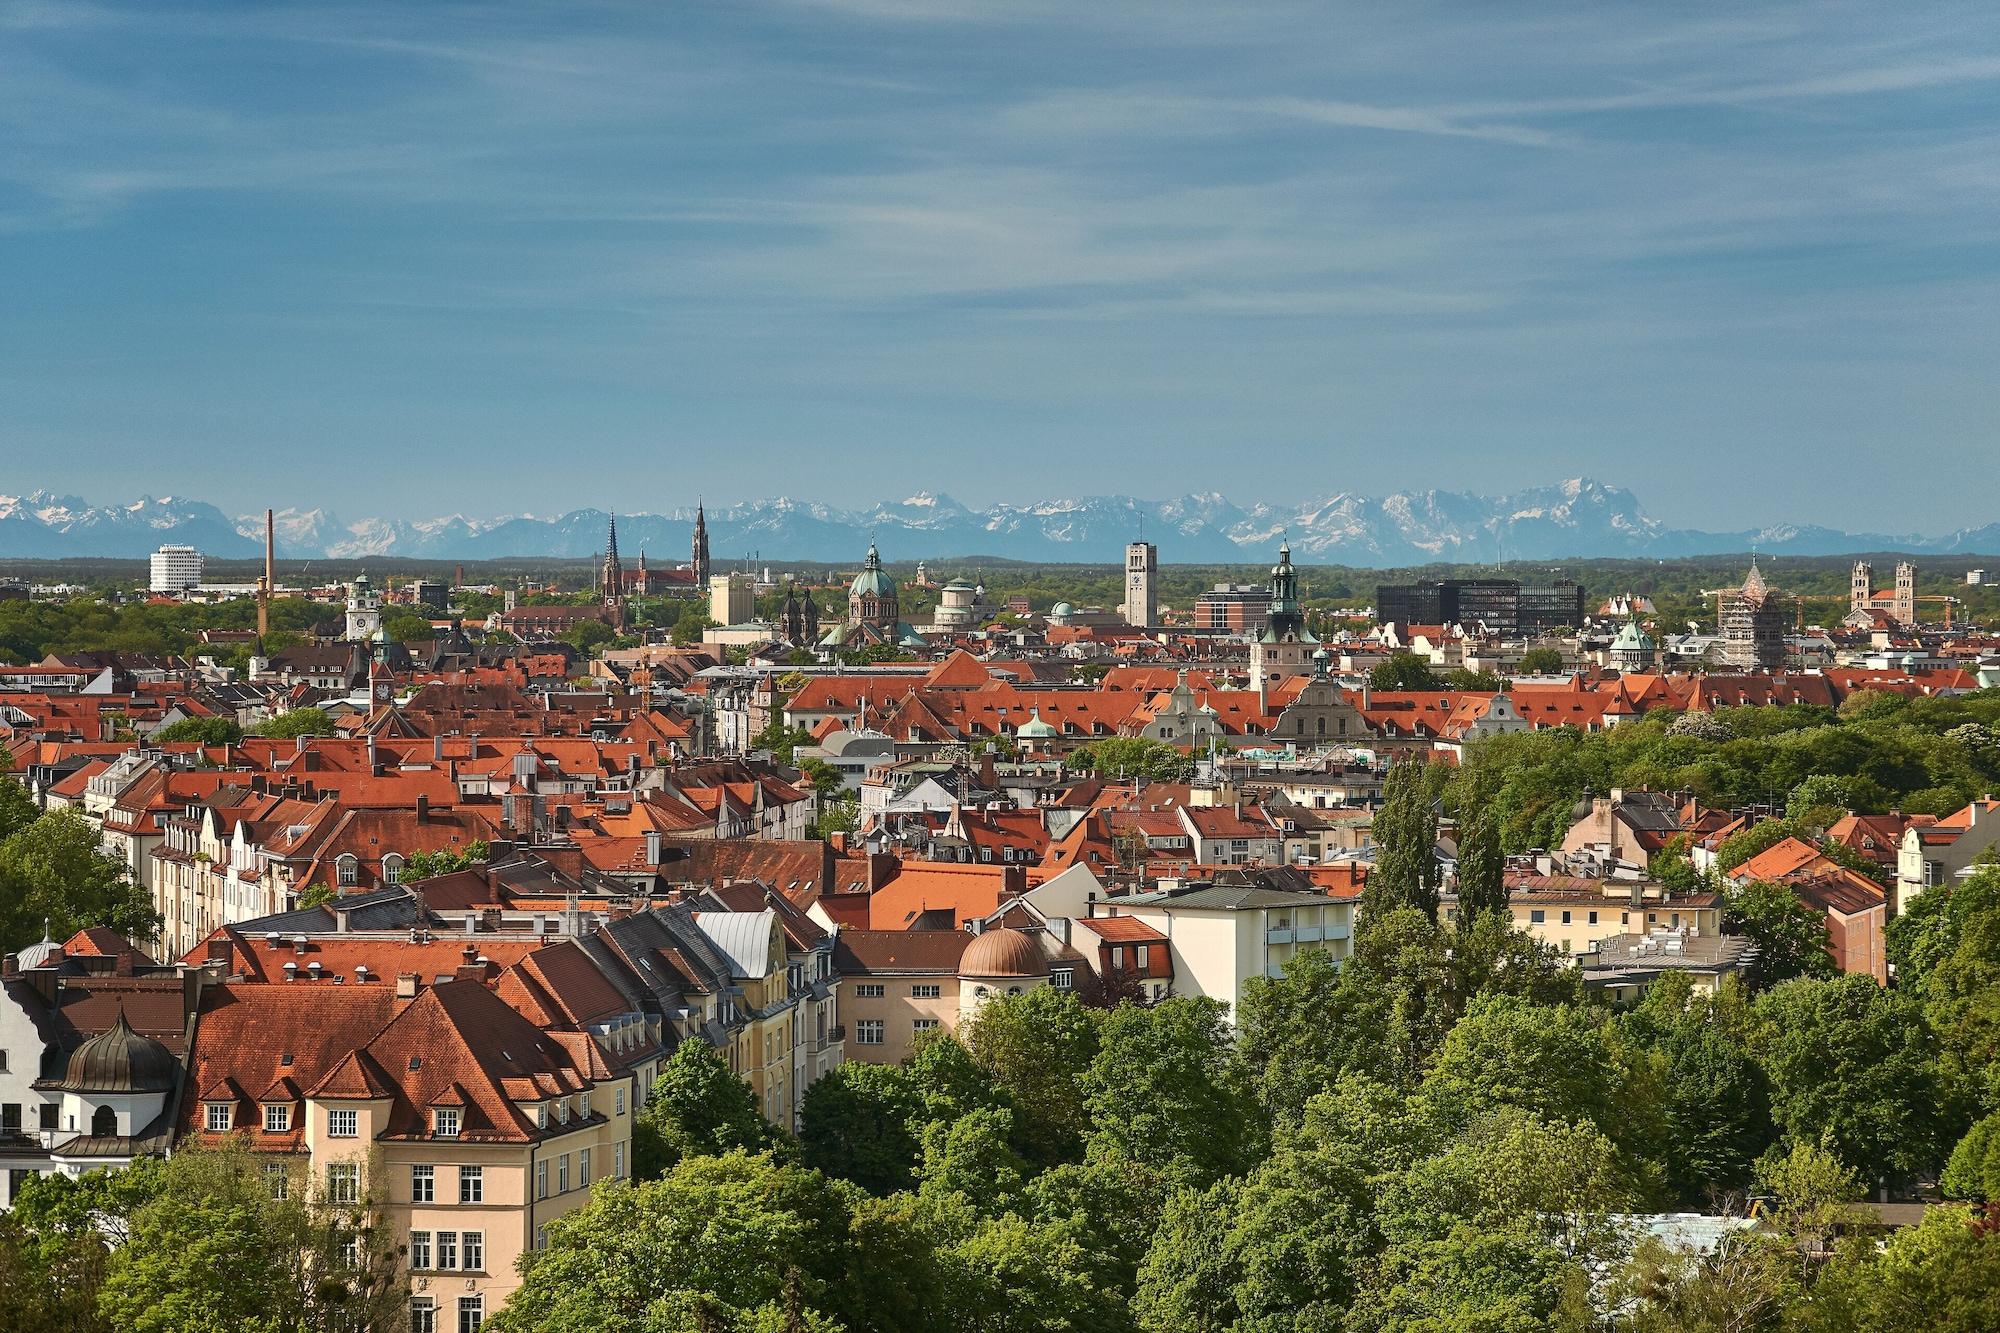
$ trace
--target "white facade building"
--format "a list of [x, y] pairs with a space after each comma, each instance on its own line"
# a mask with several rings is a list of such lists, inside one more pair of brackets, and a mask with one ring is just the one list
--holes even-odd
[[192, 546], [168, 544], [160, 547], [151, 555], [149, 588], [152, 592], [166, 594], [184, 593], [201, 585], [204, 569], [204, 558], [201, 552]]

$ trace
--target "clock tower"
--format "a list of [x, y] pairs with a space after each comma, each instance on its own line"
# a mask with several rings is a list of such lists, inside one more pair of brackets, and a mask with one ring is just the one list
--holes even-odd
[[1155, 580], [1157, 572], [1157, 547], [1151, 543], [1135, 542], [1127, 546], [1125, 565], [1126, 580], [1123, 613], [1128, 625], [1141, 629], [1153, 627], [1157, 619]]

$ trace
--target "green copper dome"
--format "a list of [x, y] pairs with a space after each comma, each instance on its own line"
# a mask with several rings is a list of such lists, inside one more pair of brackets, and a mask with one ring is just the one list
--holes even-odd
[[876, 545], [871, 541], [864, 563], [864, 569], [853, 581], [850, 587], [850, 597], [892, 597], [895, 592], [894, 582], [884, 571]]

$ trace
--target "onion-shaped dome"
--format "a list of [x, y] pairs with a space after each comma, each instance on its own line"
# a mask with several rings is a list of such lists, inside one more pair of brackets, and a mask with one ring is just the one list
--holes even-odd
[[60, 962], [63, 956], [62, 946], [55, 941], [49, 935], [46, 921], [44, 939], [21, 950], [16, 956], [18, 966], [24, 970], [38, 967], [51, 962]]
[[1057, 727], [1041, 718], [1037, 707], [1031, 711], [1031, 719], [1019, 727], [1016, 732], [1017, 737], [1028, 739], [1047, 739], [1057, 737], [1060, 733]]
[[66, 1091], [107, 1093], [144, 1093], [171, 1092], [174, 1087], [179, 1063], [166, 1046], [131, 1029], [121, 1009], [114, 1027], [84, 1042], [70, 1056], [62, 1086]]

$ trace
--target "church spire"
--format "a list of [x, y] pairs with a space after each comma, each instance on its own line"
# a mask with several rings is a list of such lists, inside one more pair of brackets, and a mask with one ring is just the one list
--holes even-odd
[[609, 517], [609, 524], [606, 549], [600, 574], [600, 589], [602, 602], [607, 605], [616, 605], [623, 597], [623, 573], [618, 550], [616, 528], [615, 511]]
[[691, 561], [690, 566], [698, 592], [705, 592], [710, 572], [709, 540], [705, 520], [705, 508], [699, 500], [693, 531]]

